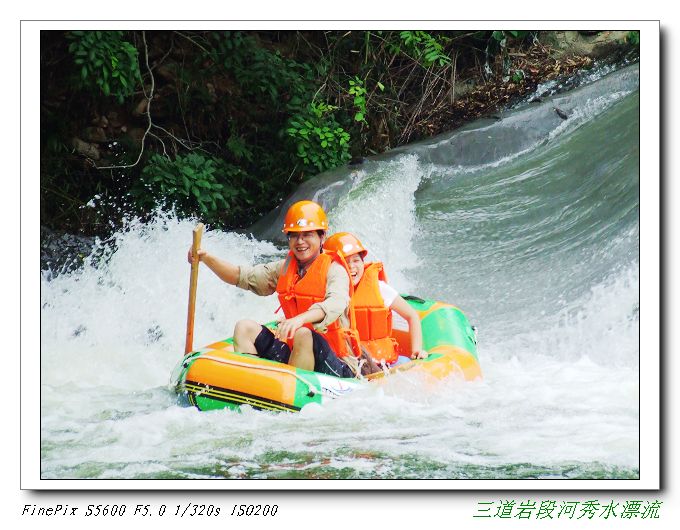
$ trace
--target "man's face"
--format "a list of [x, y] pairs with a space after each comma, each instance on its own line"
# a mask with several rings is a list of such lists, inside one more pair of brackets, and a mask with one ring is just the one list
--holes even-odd
[[321, 236], [315, 231], [310, 231], [306, 232], [291, 232], [288, 234], [289, 248], [293, 253], [298, 262], [303, 265], [316, 258], [319, 254], [323, 241]]

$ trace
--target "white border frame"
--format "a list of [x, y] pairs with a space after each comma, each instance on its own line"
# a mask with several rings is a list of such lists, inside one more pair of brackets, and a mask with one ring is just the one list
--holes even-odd
[[[23, 270], [21, 286], [21, 489], [129, 490], [133, 489], [182, 490], [199, 488], [209, 490], [269, 490], [273, 489], [356, 490], [372, 489], [381, 490], [580, 490], [587, 489], [620, 490], [652, 490], [660, 487], [659, 361], [660, 283], [659, 208], [660, 178], [659, 148], [660, 88], [659, 22], [653, 21], [569, 21], [533, 22], [482, 21], [462, 22], [426, 21], [265, 21], [215, 22], [177, 21], [121, 22], [107, 21], [85, 22], [25, 22], [21, 23], [21, 259]], [[40, 480], [40, 404], [33, 375], [40, 372], [40, 337], [36, 332], [40, 321], [40, 287], [38, 281], [39, 247], [39, 218], [37, 198], [39, 194], [39, 160], [35, 155], [36, 132], [40, 128], [39, 104], [39, 30], [44, 29], [117, 29], [122, 26], [132, 29], [200, 29], [222, 27], [236, 29], [409, 29], [455, 29], [459, 27], [488, 30], [492, 25], [496, 29], [532, 29], [555, 30], [584, 29], [641, 29], [640, 64], [641, 79], [640, 128], [641, 187], [640, 192], [640, 278], [641, 286], [640, 309], [640, 341], [644, 346], [645, 362], [640, 364], [640, 480], [537, 480], [533, 481], [513, 480], [281, 480], [222, 480]]]

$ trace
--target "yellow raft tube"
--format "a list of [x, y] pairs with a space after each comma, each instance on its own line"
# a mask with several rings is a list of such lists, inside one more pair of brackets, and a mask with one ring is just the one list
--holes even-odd
[[[382, 379], [397, 371], [416, 370], [440, 379], [456, 373], [466, 380], [474, 380], [482, 376], [478, 359], [476, 333], [461, 310], [450, 304], [408, 296], [403, 296], [419, 314], [423, 333], [423, 346], [430, 354], [427, 359], [410, 361], [360, 379], [341, 378], [296, 368], [292, 366], [236, 352], [231, 338], [216, 342], [186, 355], [173, 372], [171, 383], [181, 398], [201, 410], [232, 408], [248, 405], [256, 409], [279, 411], [298, 411], [310, 403], [322, 404], [325, 399], [335, 399], [351, 392], [360, 385]], [[399, 343], [402, 351], [410, 351], [410, 338], [407, 323], [397, 315], [393, 314], [393, 336]], [[271, 322], [267, 327], [275, 327]]]

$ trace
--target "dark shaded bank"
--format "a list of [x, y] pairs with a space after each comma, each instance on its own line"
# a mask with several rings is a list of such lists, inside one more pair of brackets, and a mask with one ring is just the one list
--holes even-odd
[[187, 31], [50, 31], [41, 33], [41, 217], [43, 249], [53, 248], [63, 233], [106, 237], [127, 215], [148, 216], [160, 204], [173, 207], [181, 215], [194, 215], [216, 227], [235, 229], [246, 227], [274, 208], [311, 176], [452, 130], [480, 117], [489, 117], [530, 97], [536, 99], [575, 87], [594, 66], [637, 61], [637, 43], [635, 30], [615, 32], [423, 31], [261, 31], [255, 32]]

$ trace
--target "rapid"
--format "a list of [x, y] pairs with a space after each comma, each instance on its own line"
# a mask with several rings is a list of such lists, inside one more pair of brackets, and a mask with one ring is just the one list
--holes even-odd
[[[201, 412], [180, 405], [168, 382], [183, 353], [189, 273], [186, 257], [195, 223], [160, 210], [151, 222], [132, 219], [107, 241], [100, 241], [80, 269], [68, 272], [41, 271], [40, 343], [41, 477], [45, 479], [199, 479], [204, 478], [309, 479], [639, 479], [639, 370], [641, 353], [639, 317], [640, 226], [639, 66], [616, 70], [566, 93], [543, 96], [541, 103], [523, 103], [494, 119], [480, 120], [448, 134], [320, 175], [302, 185], [286, 203], [256, 224], [247, 234], [208, 229], [202, 247], [237, 264], [271, 261], [285, 254], [279, 226], [288, 203], [307, 198], [324, 204], [333, 230], [358, 234], [371, 258], [383, 260], [391, 283], [402, 293], [450, 302], [461, 308], [479, 331], [478, 353], [484, 378], [470, 383], [453, 378], [433, 384], [407, 372], [323, 406], [307, 407], [299, 414], [280, 414], [250, 410]], [[196, 311], [195, 348], [230, 336], [238, 318], [271, 321], [278, 304], [275, 297], [260, 297], [225, 284], [201, 265]]]

